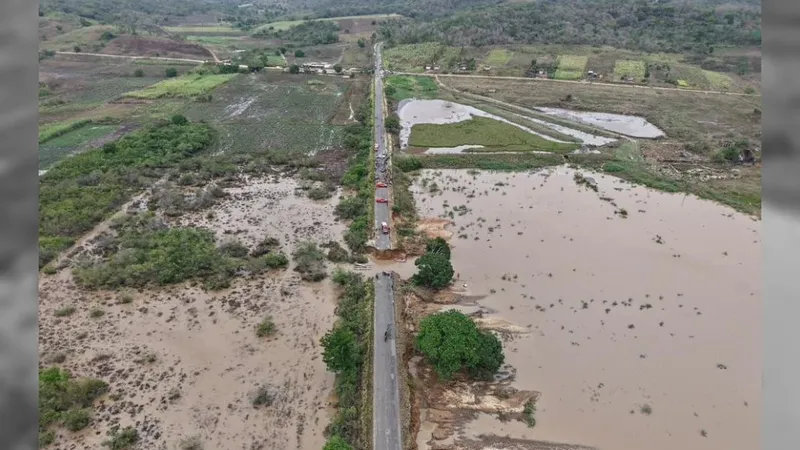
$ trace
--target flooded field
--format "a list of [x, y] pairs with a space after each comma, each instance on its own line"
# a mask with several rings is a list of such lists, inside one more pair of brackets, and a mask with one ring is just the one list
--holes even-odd
[[[452, 170], [423, 171], [413, 186], [420, 217], [446, 217], [453, 221], [452, 256], [459, 290], [466, 290], [489, 322], [510, 324], [503, 335], [507, 363], [516, 371], [513, 388], [540, 392], [534, 428], [484, 412], [455, 424], [454, 442], [437, 441], [432, 427], [423, 420], [417, 442], [444, 445], [454, 443], [457, 448], [574, 448], [545, 443], [549, 441], [608, 450], [673, 450], [677, 448], [743, 450], [758, 448], [760, 434], [761, 326], [760, 222], [722, 206], [690, 196], [665, 194], [634, 186], [607, 175], [592, 174], [597, 192], [575, 182], [573, 169], [561, 167], [536, 173], [483, 173]], [[523, 445], [520, 440], [534, 440], [546, 444]], [[475, 444], [482, 435], [484, 445]]]
[[[331, 281], [304, 284], [291, 267], [234, 281], [232, 288], [210, 294], [191, 283], [153, 290], [87, 291], [74, 284], [70, 269], [40, 278], [39, 345], [43, 367], [56, 364], [79, 376], [95, 377], [108, 382], [110, 393], [99, 400], [90, 426], [77, 434], [60, 429], [52, 448], [100, 449], [113, 425], [137, 427], [142, 448], [165, 450], [185, 447], [184, 442], [200, 442], [203, 448], [248, 449], [286, 449], [323, 448], [323, 431], [330, 419], [328, 402], [334, 380], [322, 361], [319, 340], [334, 322], [335, 297]], [[295, 195], [296, 181], [277, 179], [252, 179], [226, 190], [229, 196], [207, 211], [187, 212], [170, 224], [213, 228], [219, 238], [233, 236], [249, 247], [267, 235], [279, 239], [283, 251], [290, 255], [297, 241], [311, 240], [320, 243], [341, 238], [343, 228], [332, 216], [336, 200], [314, 201]], [[256, 325], [269, 314], [277, 331], [272, 337], [258, 338]], [[73, 306], [72, 314], [56, 313]]]
[[[402, 149], [407, 149], [412, 127], [417, 124], [450, 124], [470, 120], [473, 116], [489, 118], [512, 125], [522, 130], [540, 137], [552, 142], [561, 143], [566, 142], [536, 132], [531, 129], [473, 107], [443, 100], [425, 100], [412, 99], [402, 101], [398, 106], [398, 116], [402, 126], [399, 136]], [[449, 153], [460, 152], [458, 151], [450, 151]]]
[[595, 126], [600, 128], [632, 137], [645, 138], [655, 138], [664, 136], [664, 132], [641, 117], [607, 113], [595, 112], [573, 111], [564, 109], [539, 107], [538, 110], [546, 114]]

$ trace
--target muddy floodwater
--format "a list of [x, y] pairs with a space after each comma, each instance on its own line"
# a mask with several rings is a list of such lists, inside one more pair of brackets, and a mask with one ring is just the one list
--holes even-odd
[[[485, 296], [477, 302], [487, 318], [509, 322], [514, 330], [504, 336], [506, 362], [516, 369], [515, 388], [541, 392], [533, 429], [519, 422], [502, 422], [494, 415], [482, 414], [456, 431], [456, 443], [484, 434], [583, 445], [605, 450], [752, 450], [759, 446], [761, 398], [761, 259], [760, 222], [722, 206], [690, 196], [661, 193], [634, 186], [610, 176], [594, 174], [599, 192], [575, 184], [573, 170], [562, 167], [541, 172], [513, 174], [450, 170], [421, 172], [413, 187], [420, 217], [452, 217], [452, 261], [458, 276], [456, 286], [471, 295]], [[418, 436], [418, 441], [426, 442], [431, 436]], [[430, 432], [423, 422], [420, 433]]]
[[[401, 129], [399, 133], [401, 148], [407, 149], [412, 127], [417, 124], [444, 124], [455, 123], [469, 120], [476, 116], [489, 118], [509, 124], [529, 133], [534, 134], [550, 141], [560, 143], [565, 142], [536, 132], [531, 129], [470, 106], [443, 100], [427, 100], [412, 99], [402, 101], [398, 106], [398, 114], [401, 124]], [[451, 151], [447, 153], [457, 153], [457, 151]]]
[[628, 136], [642, 138], [655, 138], [664, 136], [663, 131], [659, 129], [642, 117], [616, 114], [596, 112], [573, 111], [565, 109], [540, 107], [536, 109], [546, 114], [591, 125]]

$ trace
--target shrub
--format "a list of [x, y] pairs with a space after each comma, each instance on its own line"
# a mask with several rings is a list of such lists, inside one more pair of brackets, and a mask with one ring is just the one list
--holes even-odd
[[300, 67], [296, 64], [291, 64], [289, 68], [289, 73], [294, 74], [298, 74], [300, 71]]
[[247, 256], [249, 251], [247, 247], [237, 240], [231, 240], [224, 241], [218, 248], [221, 254], [231, 257], [236, 258], [243, 258]]
[[144, 71], [141, 69], [136, 69], [133, 74], [134, 74], [134, 77], [144, 77]]
[[283, 253], [277, 252], [268, 254], [263, 258], [266, 265], [268, 267], [271, 269], [275, 269], [284, 268], [288, 266], [289, 261], [287, 257]]
[[454, 272], [451, 262], [446, 256], [440, 253], [426, 253], [414, 262], [418, 269], [417, 273], [413, 276], [412, 281], [416, 284], [435, 289], [440, 289], [446, 287], [451, 283]]
[[311, 189], [308, 193], [308, 197], [313, 200], [323, 200], [331, 198], [335, 190], [330, 187], [324, 186], [322, 187], [315, 187]]
[[48, 431], [50, 425], [58, 423], [62, 424], [71, 431], [77, 431], [86, 427], [90, 421], [90, 410], [95, 400], [107, 392], [108, 386], [105, 382], [95, 379], [73, 379], [69, 372], [54, 367], [39, 371], [39, 424], [40, 440], [52, 443], [55, 438], [55, 434]]
[[76, 53], [80, 53], [82, 51], [80, 46], [76, 45], [73, 47], [73, 51]]
[[323, 447], [323, 450], [352, 450], [352, 447], [343, 439], [339, 435], [335, 435], [330, 437]]
[[303, 50], [298, 49], [294, 51], [294, 56], [298, 58], [305, 57], [305, 54]]
[[314, 242], [306, 242], [301, 244], [294, 252], [293, 257], [295, 264], [294, 270], [300, 273], [302, 280], [315, 282], [320, 281], [326, 277], [325, 266], [325, 260], [326, 256], [318, 247]]
[[350, 260], [350, 256], [346, 249], [343, 248], [337, 241], [332, 241], [325, 245], [328, 247], [328, 252], [327, 257], [329, 261], [336, 263], [346, 262]]
[[426, 245], [426, 253], [435, 253], [440, 254], [444, 256], [449, 260], [451, 257], [451, 252], [449, 244], [442, 237], [437, 237], [437, 238], [429, 240]]
[[335, 64], [333, 67], [334, 71], [338, 74], [340, 74], [341, 73], [343, 69], [341, 65], [339, 64]]
[[464, 370], [473, 378], [488, 379], [500, 368], [504, 361], [502, 344], [498, 338], [489, 332], [480, 330], [472, 319], [455, 309], [443, 312], [436, 313], [423, 319], [420, 323], [417, 339], [417, 346], [442, 379], [449, 379], [455, 374]]
[[171, 116], [171, 120], [172, 124], [180, 126], [188, 124], [188, 120], [185, 116], [178, 114]]
[[397, 158], [394, 162], [397, 168], [404, 172], [410, 172], [424, 168], [422, 162], [418, 157], [409, 156], [405, 157]]
[[165, 77], [170, 78], [177, 77], [178, 75], [178, 73], [176, 69], [174, 68], [167, 68], [165, 71]]
[[259, 243], [258, 243], [255, 249], [251, 251], [250, 255], [254, 257], [258, 257], [267, 254], [276, 249], [280, 247], [280, 243], [278, 239], [271, 237], [266, 237]]
[[120, 431], [116, 431], [111, 434], [111, 439], [103, 442], [102, 445], [109, 448], [111, 450], [127, 450], [133, 447], [138, 442], [139, 438], [138, 431], [131, 427], [127, 427]]
[[271, 316], [267, 316], [256, 326], [256, 333], [257, 337], [262, 338], [270, 336], [274, 334], [276, 330], [275, 329], [275, 325], [273, 321]]
[[66, 317], [70, 316], [76, 312], [76, 308], [73, 306], [68, 306], [63, 308], [58, 309], [53, 313], [57, 317]]
[[69, 430], [75, 432], [82, 430], [90, 423], [90, 412], [86, 409], [73, 408], [64, 413], [63, 418], [64, 426]]

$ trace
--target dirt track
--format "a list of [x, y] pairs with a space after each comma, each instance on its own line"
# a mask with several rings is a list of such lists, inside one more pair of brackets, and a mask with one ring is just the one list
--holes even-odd
[[504, 76], [473, 75], [457, 74], [435, 74], [419, 73], [393, 72], [394, 75], [415, 76], [440, 77], [449, 77], [502, 80], [532, 81], [565, 83], [587, 85], [594, 85], [615, 87], [622, 88], [630, 88], [647, 89], [665, 91], [673, 91], [737, 96], [750, 97], [760, 97], [760, 94], [750, 94], [729, 92], [678, 88], [657, 87], [626, 84], [565, 80], [561, 80], [545, 78], [516, 77]]

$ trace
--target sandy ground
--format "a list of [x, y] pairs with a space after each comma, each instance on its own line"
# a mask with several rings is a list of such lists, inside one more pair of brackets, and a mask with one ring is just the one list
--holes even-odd
[[[510, 174], [457, 171], [424, 171], [413, 187], [420, 216], [453, 219], [452, 260], [459, 279], [456, 285], [477, 300], [475, 307], [489, 320], [527, 329], [527, 333], [504, 333], [506, 360], [515, 370], [514, 388], [541, 392], [534, 429], [515, 421], [502, 422], [489, 413], [476, 416], [453, 440], [456, 447], [475, 448], [474, 439], [482, 434], [505, 438], [507, 444], [483, 448], [522, 448], [519, 440], [555, 441], [612, 450], [749, 449], [758, 447], [760, 433], [761, 377], [761, 245], [758, 221], [711, 202], [689, 196], [665, 194], [634, 186], [609, 176], [593, 174], [600, 192], [576, 185], [573, 170], [563, 167], [542, 172]], [[420, 180], [434, 181], [443, 191], [430, 193]], [[419, 429], [430, 436], [430, 425], [422, 422]], [[427, 442], [428, 436], [418, 436], [418, 442]]]
[[[53, 276], [41, 276], [39, 321], [41, 366], [51, 366], [53, 359], [66, 358], [61, 365], [79, 376], [93, 376], [107, 381], [111, 392], [96, 404], [93, 422], [77, 435], [60, 429], [54, 449], [99, 449], [111, 426], [136, 426], [142, 438], [141, 449], [174, 449], [185, 438], [198, 435], [205, 449], [292, 449], [321, 448], [324, 443], [323, 431], [329, 420], [328, 403], [334, 376], [326, 371], [318, 341], [335, 321], [333, 285], [328, 281], [312, 284], [302, 283], [291, 269], [236, 282], [230, 290], [210, 294], [190, 285], [128, 293], [134, 301], [123, 305], [121, 292], [88, 292], [74, 285], [69, 268]], [[341, 236], [342, 226], [334, 221], [333, 210], [336, 198], [321, 203], [294, 196], [294, 181], [250, 180], [245, 186], [226, 189], [231, 196], [212, 208], [214, 218], [208, 219], [205, 211], [184, 215], [173, 224], [192, 224], [212, 227], [220, 237], [233, 233], [248, 246], [268, 235], [279, 238], [286, 254], [290, 254], [295, 242], [310, 239], [321, 243]], [[266, 315], [272, 315], [278, 333], [272, 338], [260, 339], [254, 334], [257, 323]], [[260, 388], [266, 388], [271, 400], [267, 406], [253, 407], [252, 400]], [[53, 311], [73, 304], [78, 309], [72, 316], [56, 318]], [[106, 313], [100, 318], [90, 318], [90, 310], [100, 308]]]

